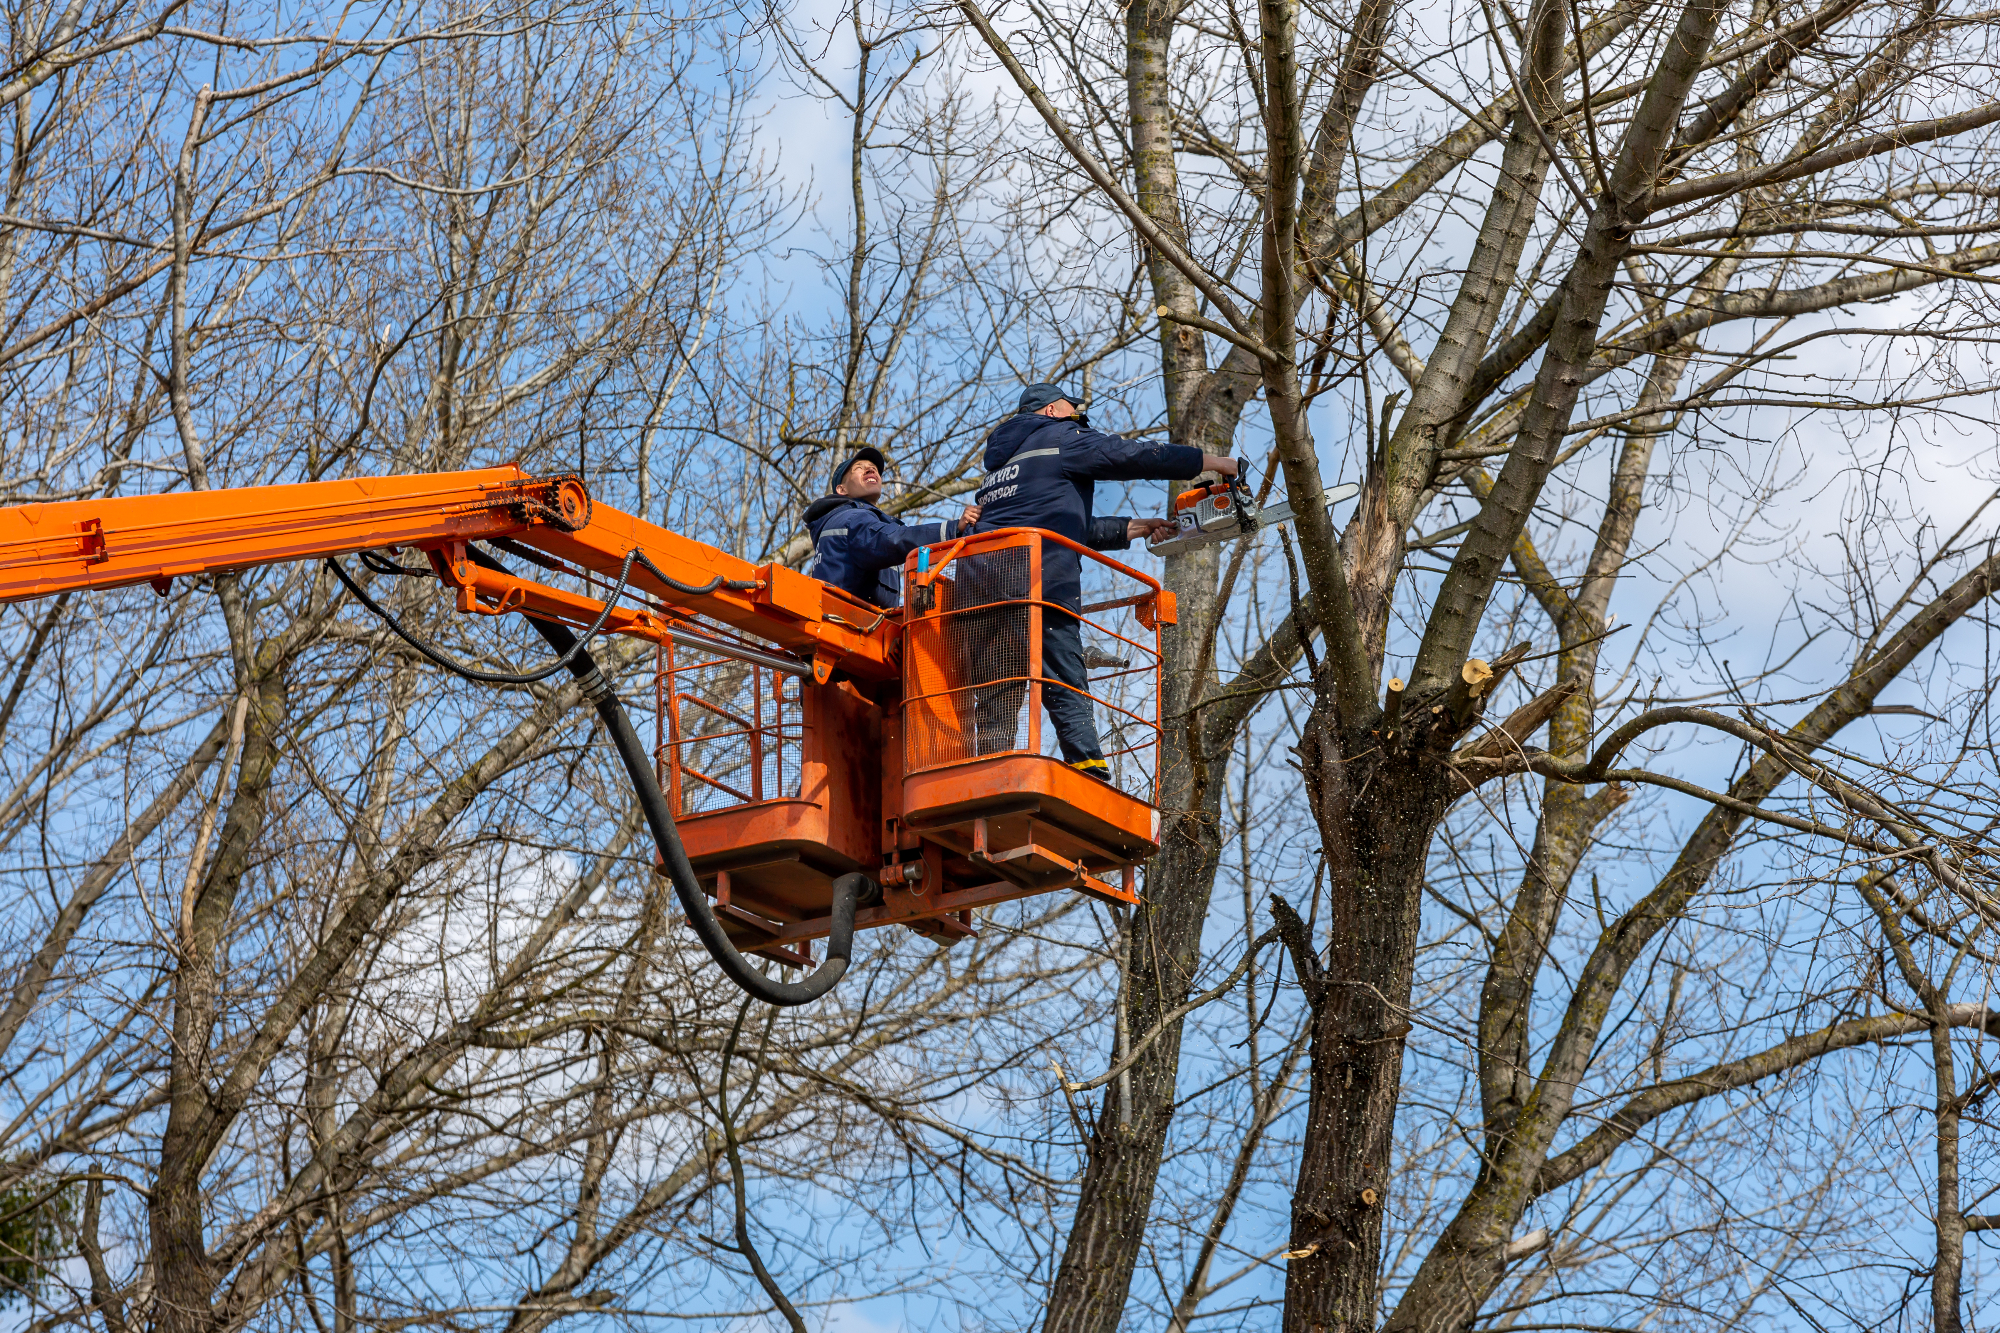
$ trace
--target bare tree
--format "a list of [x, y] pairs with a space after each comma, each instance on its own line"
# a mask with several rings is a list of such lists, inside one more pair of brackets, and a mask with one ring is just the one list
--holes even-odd
[[[482, 1322], [522, 1330], [632, 1309], [675, 1282], [716, 1286], [718, 1316], [760, 1290], [711, 1239], [710, 1209], [743, 1199], [746, 1152], [869, 1196], [879, 1145], [934, 1130], [1006, 1178], [1034, 1171], [944, 1127], [930, 1106], [978, 1086], [1048, 1036], [1038, 998], [1076, 990], [1069, 903], [951, 954], [879, 940], [840, 1004], [773, 1023], [727, 1060], [733, 1013], [710, 1006], [712, 978], [667, 915], [630, 804], [564, 685], [478, 695], [448, 685], [312, 568], [275, 568], [11, 610], [6, 621], [4, 870], [19, 891], [7, 925], [5, 1207], [32, 1223], [0, 1274], [41, 1325], [179, 1329]], [[715, 408], [755, 324], [727, 305], [759, 279], [752, 257], [785, 227], [788, 203], [758, 168], [730, 15], [581, 5], [242, 14], [227, 7], [18, 15], [14, 51], [33, 84], [14, 94], [5, 259], [6, 486], [9, 502], [520, 463], [587, 475], [600, 494], [672, 510], [677, 525], [756, 555], [775, 537], [677, 494], [666, 440], [714, 439]], [[528, 655], [404, 587], [377, 588], [413, 624], [480, 662]], [[787, 1300], [815, 1310], [853, 1288], [852, 1277], [768, 1251]], [[634, 699], [651, 695], [652, 653], [633, 649], [611, 661]], [[932, 1053], [930, 1034], [957, 1027], [982, 1035]]]
[[[1930, 989], [1975, 958], [1985, 913], [1982, 752], [1876, 768], [1831, 742], [1932, 661], [1939, 748], [1984, 705], [1953, 700], [1941, 639], [1984, 606], [1994, 570], [1977, 524], [1944, 541], [1918, 530], [1796, 590], [1814, 605], [1805, 700], [1777, 706], [1758, 679], [1611, 684], [1600, 676], [1613, 599], [1667, 542], [1640, 536], [1670, 438], [1717, 450], [1786, 411], [1837, 413], [1862, 431], [1989, 390], [1972, 353], [1991, 328], [1981, 272], [1992, 264], [1986, 20], [1933, 6], [1495, 5], [1425, 16], [1368, 0], [1352, 8], [1133, 5], [1111, 26], [1088, 12], [1047, 9], [1011, 36], [974, 0], [957, 7], [1150, 269], [1173, 437], [1217, 451], [1236, 441], [1253, 398], [1289, 495], [1317, 495], [1327, 462], [1308, 422], [1315, 402], [1338, 403], [1365, 491], [1344, 530], [1311, 505], [1300, 516], [1295, 613], [1230, 663], [1217, 656], [1244, 553], [1184, 558], [1169, 569], [1181, 598], [1171, 839], [1149, 875], [1120, 1026], [1160, 1034], [1130, 1071], [1131, 1100], [1106, 1095], [1045, 1326], [1110, 1330], [1124, 1318], [1177, 1098], [1176, 1028], [1194, 984], [1222, 837], [1223, 771], [1256, 699], [1275, 687], [1311, 686], [1296, 748], [1326, 870], [1313, 931], [1280, 899], [1271, 904], [1311, 1016], [1309, 1091], [1289, 1201], [1284, 1327], [1461, 1329], [1490, 1316], [1509, 1267], [1543, 1250], [1574, 1266], [1587, 1241], [1550, 1245], [1523, 1220], [1644, 1140], [1656, 1117], [1915, 1030], [1931, 1032], [1937, 1089], [1932, 1316], [1941, 1329], [1959, 1320], [1958, 1111], [1953, 1033], [1977, 1040], [1986, 1012]], [[1878, 910], [1886, 949], [1925, 912], [1947, 956], [1902, 967], [1905, 990], [1874, 1018], [1855, 987], [1814, 989], [1793, 1033], [1760, 1053], [1635, 1086], [1607, 1034], [1676, 934], [1725, 899], [1721, 868], [1766, 855], [1751, 830], [1796, 842], [1808, 878], [1835, 881], [1854, 856], [1920, 859], [1924, 886]], [[1433, 1179], [1420, 1230], [1389, 1251], [1391, 1177], [1408, 1181], [1406, 1062], [1429, 1041], [1463, 1041], [1479, 1097], [1462, 1128], [1478, 1151]], [[1661, 875], [1620, 902], [1592, 896], [1599, 923], [1563, 950], [1578, 870], [1609, 854], [1621, 807], [1648, 788], [1680, 792], [1707, 806]], [[1420, 1003], [1420, 949], [1430, 929], [1473, 932], [1485, 968], [1464, 1033]], [[1625, 752], [1662, 728], [1703, 730], [1748, 748], [1749, 762], [1720, 787], [1626, 761]], [[1533, 817], [1508, 816], [1516, 880], [1454, 901], [1440, 893], [1440, 856], [1527, 799]], [[1828, 365], [1791, 384], [1781, 363], [1838, 344], [1904, 360], [1897, 382], [1842, 380]], [[1932, 784], [1920, 810], [1880, 794], [1891, 783]], [[1855, 317], [1867, 303], [1911, 293], [1887, 321]], [[1744, 713], [1695, 707], [1718, 683]], [[1753, 478], [1764, 462], [1748, 444], [1736, 470]], [[1616, 1115], [1592, 1099], [1632, 1089]]]
[[[979, 480], [985, 435], [1009, 411], [1022, 383], [1053, 374], [1096, 375], [1140, 335], [1130, 291], [1107, 312], [1097, 296], [1105, 276], [1089, 237], [1048, 218], [1034, 178], [1019, 163], [1013, 126], [968, 86], [956, 67], [963, 47], [933, 17], [894, 6], [857, 5], [826, 23], [774, 11], [760, 25], [774, 78], [783, 80], [794, 119], [813, 125], [840, 157], [789, 163], [811, 217], [787, 253], [819, 272], [817, 292], [786, 282], [787, 303], [767, 309], [726, 347], [728, 374], [706, 392], [704, 430], [742, 455], [722, 471], [729, 494], [755, 496], [735, 545], [802, 563], [811, 549], [798, 512], [822, 494], [835, 459], [866, 443], [882, 449], [889, 460], [887, 511], [906, 514], [970, 492]], [[713, 468], [713, 455], [690, 450]]]

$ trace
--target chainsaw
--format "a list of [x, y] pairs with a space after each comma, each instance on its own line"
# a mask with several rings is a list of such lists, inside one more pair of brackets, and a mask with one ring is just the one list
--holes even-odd
[[[1254, 538], [1259, 531], [1291, 521], [1295, 516], [1294, 506], [1288, 502], [1260, 509], [1240, 475], [1183, 492], [1175, 498], [1172, 515], [1176, 525], [1175, 530], [1148, 539], [1148, 551], [1161, 556], [1181, 554], [1204, 545], [1246, 537]], [[1320, 501], [1328, 506], [1359, 494], [1360, 486], [1345, 482], [1325, 489]]]

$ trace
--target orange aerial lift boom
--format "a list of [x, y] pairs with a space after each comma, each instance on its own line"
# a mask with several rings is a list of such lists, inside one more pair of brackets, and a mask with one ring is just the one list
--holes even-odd
[[[689, 924], [727, 975], [749, 993], [776, 1004], [803, 1004], [827, 992], [848, 968], [854, 930], [901, 924], [947, 946], [973, 934], [975, 908], [1063, 888], [1133, 904], [1133, 867], [1157, 848], [1160, 824], [1150, 788], [1158, 750], [1159, 626], [1173, 621], [1173, 596], [1140, 572], [1083, 550], [1111, 593], [1083, 610], [1112, 674], [1091, 686], [1122, 781], [1104, 785], [1042, 754], [1042, 691], [1065, 687], [1040, 672], [1041, 550], [1065, 538], [1036, 530], [998, 530], [914, 553], [905, 571], [911, 609], [886, 612], [778, 563], [755, 564], [594, 501], [579, 477], [536, 477], [505, 467], [465, 472], [344, 480], [0, 508], [0, 603], [147, 583], [164, 596], [175, 579], [300, 560], [323, 560], [353, 595], [428, 659], [471, 680], [520, 684], [567, 670], [578, 680], [618, 750]], [[529, 672], [489, 672], [456, 661], [395, 618], [339, 561], [353, 553], [372, 574], [442, 581], [466, 615], [522, 614], [557, 654]], [[650, 753], [589, 649], [604, 634], [652, 642], [654, 737]], [[826, 960], [800, 982], [785, 982], [751, 965], [751, 956], [812, 969], [812, 942], [827, 939]]]

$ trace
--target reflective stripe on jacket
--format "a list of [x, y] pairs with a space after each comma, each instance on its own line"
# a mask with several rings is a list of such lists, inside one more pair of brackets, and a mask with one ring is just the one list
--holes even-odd
[[815, 544], [815, 557], [807, 573], [883, 608], [900, 605], [900, 567], [908, 554], [920, 547], [951, 539], [959, 526], [955, 520], [937, 520], [908, 524], [864, 501], [837, 495], [816, 500], [803, 515]]
[[[1096, 480], [1190, 479], [1201, 471], [1202, 452], [1194, 447], [1136, 441], [1086, 428], [1072, 418], [1059, 419], [1021, 413], [1002, 423], [988, 440], [984, 461], [988, 472], [973, 500], [983, 508], [977, 531], [1005, 527], [1033, 527], [1052, 531], [1097, 551], [1126, 549], [1127, 517], [1096, 517], [1092, 511]], [[1067, 548], [1051, 545], [1044, 549], [1044, 598], [1076, 609], [1081, 603], [1081, 557]]]

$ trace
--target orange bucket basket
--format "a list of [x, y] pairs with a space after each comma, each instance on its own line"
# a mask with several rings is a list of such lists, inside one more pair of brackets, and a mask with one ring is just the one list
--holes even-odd
[[[1150, 577], [1054, 534], [1034, 529], [1001, 529], [913, 555], [905, 567], [906, 615], [903, 650], [903, 824], [952, 852], [945, 876], [996, 874], [1029, 887], [1073, 885], [1131, 902], [1130, 868], [1158, 848], [1159, 814], [1153, 803], [1159, 748], [1160, 626], [1173, 621], [1172, 595]], [[1056, 758], [1045, 708], [1052, 692], [1071, 689], [1043, 672], [1043, 626], [1072, 612], [1044, 598], [1043, 551], [1057, 543], [1083, 555], [1087, 596], [1078, 614], [1090, 687], [1083, 695], [1096, 718], [1113, 781], [1106, 785]], [[1125, 883], [1115, 891], [1098, 877], [1116, 871]]]

